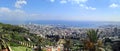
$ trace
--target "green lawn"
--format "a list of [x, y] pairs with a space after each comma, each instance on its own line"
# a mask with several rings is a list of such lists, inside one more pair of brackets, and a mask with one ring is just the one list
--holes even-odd
[[32, 51], [32, 49], [26, 47], [20, 46], [17, 47], [11, 46], [11, 49], [14, 51], [26, 51], [27, 48], [29, 50], [27, 51]]

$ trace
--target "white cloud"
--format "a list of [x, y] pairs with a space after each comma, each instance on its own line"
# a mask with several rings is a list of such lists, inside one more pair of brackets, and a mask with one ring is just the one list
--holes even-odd
[[55, 0], [50, 0], [50, 2], [55, 2]]
[[82, 4], [78, 5], [82, 8], [89, 10], [96, 10], [96, 8], [89, 6], [83, 5], [85, 4]]
[[120, 6], [118, 4], [113, 3], [108, 7], [112, 8], [116, 8]]
[[59, 2], [63, 4], [66, 3], [68, 2], [65, 0], [62, 0]]
[[0, 13], [10, 13], [8, 14], [13, 13], [24, 13], [24, 11], [22, 10], [17, 9], [13, 10], [10, 9], [6, 7], [0, 7]]
[[11, 12], [11, 10], [5, 7], [1, 7], [0, 10], [0, 12]]
[[88, 6], [90, 7], [85, 7], [85, 9], [92, 10], [96, 10], [96, 8], [92, 7]]
[[[76, 4], [85, 3], [89, 0], [59, 0], [61, 4], [62, 3], [68, 3], [68, 2]], [[55, 0], [50, 0], [50, 2], [55, 2]]]
[[15, 9], [17, 10], [12, 10], [8, 8], [4, 7], [0, 7], [0, 16], [1, 14], [0, 18], [2, 18], [0, 20], [13, 20], [11, 21], [16, 20], [18, 20], [16, 21], [23, 20], [21, 21], [26, 20], [26, 17], [28, 17], [28, 13], [27, 15], [23, 10]]
[[[59, 18], [57, 18], [59, 16], [48, 14], [38, 14], [40, 13], [36, 14], [32, 13], [30, 14], [25, 12], [25, 11], [18, 9], [13, 10], [6, 7], [0, 7], [0, 20], [2, 20], [14, 22], [16, 21], [17, 22], [22, 22], [30, 20], [50, 20], [54, 19], [54, 20]], [[49, 17], [49, 18], [48, 19], [48, 17]], [[56, 17], [56, 18], [55, 18], [55, 17]]]
[[89, 0], [68, 0], [68, 1], [76, 4], [85, 3]]
[[84, 4], [80, 4], [80, 7], [85, 7], [85, 5]]
[[15, 7], [18, 8], [22, 8], [22, 6], [27, 4], [27, 1], [25, 0], [17, 0], [15, 3]]
[[[74, 5], [75, 5], [75, 4], [80, 6], [82, 8], [89, 10], [96, 10], [96, 8], [89, 6], [86, 5], [86, 2], [89, 0], [59, 0], [59, 1], [61, 4], [70, 3]], [[54, 2], [56, 0], [51, 0], [49, 1]]]
[[96, 10], [96, 8], [89, 6], [86, 5], [86, 2], [89, 0], [68, 0], [68, 1], [73, 3], [76, 4], [77, 4], [82, 8], [89, 10]]

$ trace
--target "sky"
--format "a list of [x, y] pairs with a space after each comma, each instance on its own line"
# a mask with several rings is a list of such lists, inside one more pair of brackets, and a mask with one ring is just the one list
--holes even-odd
[[120, 21], [120, 0], [0, 0], [0, 21], [10, 21], [15, 22], [20, 21], [24, 21], [33, 20], [31, 21], [40, 20], [58, 20], [75, 21]]

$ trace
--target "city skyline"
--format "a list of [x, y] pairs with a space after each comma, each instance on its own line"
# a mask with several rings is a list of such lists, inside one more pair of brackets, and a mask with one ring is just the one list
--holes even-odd
[[75, 21], [120, 21], [119, 18], [120, 20], [120, 13], [119, 15], [120, 7], [120, 0], [0, 0], [0, 21], [13, 21], [11, 22], [18, 21], [24, 21], [33, 20], [31, 21], [40, 20], [58, 20]]

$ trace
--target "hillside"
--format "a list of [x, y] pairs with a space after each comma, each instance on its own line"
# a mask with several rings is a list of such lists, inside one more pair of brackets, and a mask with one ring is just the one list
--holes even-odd
[[21, 46], [32, 48], [34, 47], [32, 46], [39, 45], [43, 46], [48, 44], [49, 46], [51, 44], [50, 40], [42, 38], [41, 37], [36, 35], [36, 34], [29, 33], [29, 30], [26, 29], [18, 26], [16, 25], [6, 24], [0, 23], [0, 41], [1, 45], [0, 43], [1, 47], [0, 45], [1, 48], [6, 48], [8, 46], [16, 47]]

